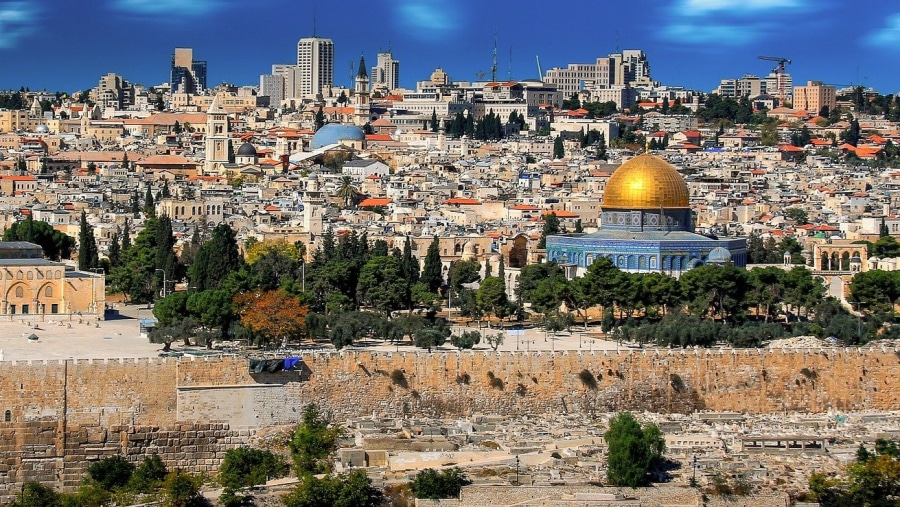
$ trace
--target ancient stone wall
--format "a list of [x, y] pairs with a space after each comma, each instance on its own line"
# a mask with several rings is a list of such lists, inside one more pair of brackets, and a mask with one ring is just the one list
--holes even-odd
[[246, 358], [0, 362], [0, 499], [24, 479], [36, 479], [68, 487], [77, 486], [89, 461], [120, 453], [139, 461], [147, 452], [158, 452], [169, 464], [196, 471], [215, 470], [226, 449], [245, 443], [252, 431], [262, 427], [299, 422], [304, 405], [315, 402], [339, 418], [358, 416], [452, 416], [476, 413], [514, 415], [575, 412], [595, 413], [625, 410], [686, 413], [703, 410], [755, 413], [900, 410], [900, 353], [893, 349], [830, 349], [818, 351], [719, 350], [527, 353], [461, 352], [378, 353], [359, 351], [309, 354], [303, 357], [304, 371], [250, 374]]

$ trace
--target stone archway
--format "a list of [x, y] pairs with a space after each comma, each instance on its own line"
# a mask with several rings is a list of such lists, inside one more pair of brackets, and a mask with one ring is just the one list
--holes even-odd
[[513, 240], [513, 244], [508, 253], [509, 259], [508, 267], [515, 268], [522, 268], [527, 264], [528, 252], [528, 239], [523, 235], [518, 235]]
[[867, 270], [868, 251], [866, 245], [862, 244], [848, 244], [844, 245], [828, 244], [816, 244], [813, 253], [813, 270], [823, 272], [839, 272], [862, 271]]

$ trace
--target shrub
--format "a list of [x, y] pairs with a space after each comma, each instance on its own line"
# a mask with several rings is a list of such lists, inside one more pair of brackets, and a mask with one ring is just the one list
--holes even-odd
[[684, 383], [680, 376], [673, 372], [670, 376], [670, 383], [673, 388], [676, 392], [681, 392], [685, 387]]
[[463, 471], [456, 467], [441, 472], [429, 468], [419, 472], [410, 484], [411, 489], [417, 498], [422, 499], [439, 499], [458, 498], [462, 487], [471, 483]]
[[130, 480], [135, 469], [135, 466], [120, 456], [113, 456], [94, 463], [89, 466], [87, 471], [90, 477], [105, 489], [110, 490], [125, 486]]
[[148, 493], [160, 487], [168, 472], [167, 468], [157, 454], [153, 454], [144, 458], [143, 462], [136, 468], [129, 481], [128, 485], [129, 489], [139, 493]]
[[390, 377], [393, 384], [397, 385], [403, 388], [408, 388], [408, 384], [407, 380], [403, 371], [399, 369], [394, 369], [391, 373]]
[[814, 380], [818, 377], [815, 371], [805, 367], [800, 370], [801, 374], [806, 378], [810, 380]]
[[456, 383], [459, 384], [469, 384], [471, 379], [469, 374], [467, 373], [463, 373], [461, 374], [456, 376]]
[[578, 375], [581, 381], [584, 386], [591, 390], [597, 390], [598, 388], [597, 380], [591, 372], [584, 368]]
[[277, 478], [286, 475], [288, 468], [283, 459], [269, 451], [249, 448], [238, 448], [227, 451], [220, 469], [219, 479], [224, 488], [237, 489], [262, 484], [269, 478]]

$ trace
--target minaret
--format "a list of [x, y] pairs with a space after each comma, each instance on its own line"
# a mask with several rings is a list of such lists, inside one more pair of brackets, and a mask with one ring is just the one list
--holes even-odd
[[354, 96], [355, 122], [358, 126], [362, 126], [368, 123], [370, 110], [369, 97], [369, 77], [366, 70], [364, 56], [361, 55], [358, 71], [355, 81]]
[[207, 129], [205, 141], [205, 155], [204, 174], [209, 174], [216, 171], [218, 165], [228, 163], [230, 137], [229, 128], [228, 115], [221, 103], [217, 94], [207, 112]]

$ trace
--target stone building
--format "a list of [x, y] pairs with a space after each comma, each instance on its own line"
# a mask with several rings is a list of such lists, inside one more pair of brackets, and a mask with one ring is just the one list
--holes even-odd
[[62, 263], [44, 259], [41, 247], [37, 244], [25, 242], [0, 242], [0, 288], [2, 295], [0, 302], [0, 313], [7, 315], [9, 319], [23, 315], [61, 315], [77, 313], [95, 315], [100, 319], [103, 318], [105, 306], [105, 276], [101, 274], [74, 270]]

